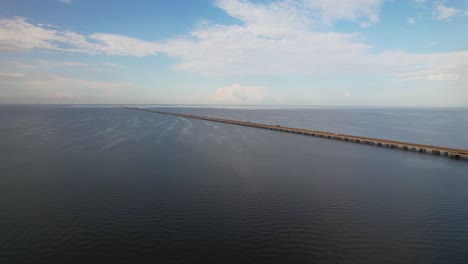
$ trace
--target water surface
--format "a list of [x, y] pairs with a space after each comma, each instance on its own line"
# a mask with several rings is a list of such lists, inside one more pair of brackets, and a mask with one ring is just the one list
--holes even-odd
[[[468, 163], [434, 156], [252, 128], [115, 108], [46, 106], [0, 106], [0, 263], [48, 263], [111, 262], [115, 263], [142, 262], [178, 263], [197, 262], [228, 263], [308, 263], [312, 262], [399, 263], [467, 263], [468, 253]], [[272, 110], [278, 117], [293, 116], [297, 119], [279, 118], [259, 110], [240, 110], [198, 109], [214, 116], [226, 111], [229, 115], [281, 123], [296, 122], [296, 127], [303, 127], [320, 117], [325, 120], [326, 109], [319, 113]], [[456, 134], [457, 129], [466, 132], [461, 124], [458, 128], [447, 128], [454, 135], [450, 144], [461, 143], [468, 133]], [[338, 116], [337, 109], [329, 109], [330, 126], [343, 127], [333, 120], [356, 120]], [[367, 125], [354, 122], [356, 129]], [[433, 129], [432, 134], [448, 133]]]
[[468, 149], [468, 142], [466, 134], [468, 133], [468, 108], [386, 108], [364, 107], [340, 107], [336, 108], [326, 107], [283, 108], [279, 109], [268, 107], [248, 107], [218, 108], [196, 107], [157, 107], [145, 106], [149, 108], [157, 108], [168, 111], [195, 114], [206, 116], [269, 124], [276, 124], [285, 126], [361, 136], [403, 141], [414, 143], [443, 146], [464, 149]]

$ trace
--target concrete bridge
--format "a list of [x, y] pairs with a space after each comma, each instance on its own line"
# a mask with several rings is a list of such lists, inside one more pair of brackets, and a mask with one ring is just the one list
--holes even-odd
[[468, 150], [420, 144], [366, 137], [343, 134], [296, 128], [279, 126], [280, 125], [272, 125], [234, 120], [201, 116], [196, 115], [168, 112], [150, 109], [131, 107], [121, 107], [125, 109], [136, 110], [155, 113], [203, 120], [230, 124], [264, 129], [290, 133], [338, 140], [376, 146], [415, 152], [424, 153], [456, 159], [462, 159], [468, 161]]

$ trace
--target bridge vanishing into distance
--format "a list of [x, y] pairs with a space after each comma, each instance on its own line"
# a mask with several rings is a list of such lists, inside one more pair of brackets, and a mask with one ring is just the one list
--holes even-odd
[[167, 115], [189, 118], [223, 123], [251, 127], [283, 132], [324, 138], [344, 141], [364, 144], [415, 152], [432, 154], [433, 155], [446, 157], [459, 160], [459, 159], [468, 161], [468, 150], [420, 144], [390, 140], [358, 136], [336, 133], [304, 129], [257, 123], [247, 122], [242, 121], [210, 117], [162, 111], [135, 107], [120, 107], [126, 109], [142, 111]]

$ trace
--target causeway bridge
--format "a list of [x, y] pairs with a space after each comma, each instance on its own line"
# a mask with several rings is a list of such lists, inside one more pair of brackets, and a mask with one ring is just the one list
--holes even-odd
[[202, 116], [170, 112], [134, 107], [120, 107], [126, 109], [135, 110], [155, 113], [174, 116], [217, 122], [257, 128], [277, 131], [302, 135], [312, 136], [350, 142], [370, 145], [420, 153], [424, 153], [460, 160], [464, 160], [468, 161], [468, 150], [429, 145], [419, 144], [390, 140], [366, 137], [336, 133], [296, 128], [265, 124], [240, 121], [236, 120], [217, 118]]

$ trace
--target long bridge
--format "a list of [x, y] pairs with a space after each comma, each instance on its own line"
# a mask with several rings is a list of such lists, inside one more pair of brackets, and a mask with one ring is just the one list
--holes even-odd
[[429, 145], [419, 144], [390, 140], [358, 136], [344, 134], [296, 128], [265, 124], [226, 119], [179, 113], [161, 111], [157, 110], [134, 107], [121, 107], [121, 108], [148, 112], [174, 116], [196, 119], [229, 124], [258, 128], [282, 132], [318, 137], [344, 141], [364, 144], [415, 152], [424, 153], [456, 159], [462, 159], [468, 161], [468, 150]]

